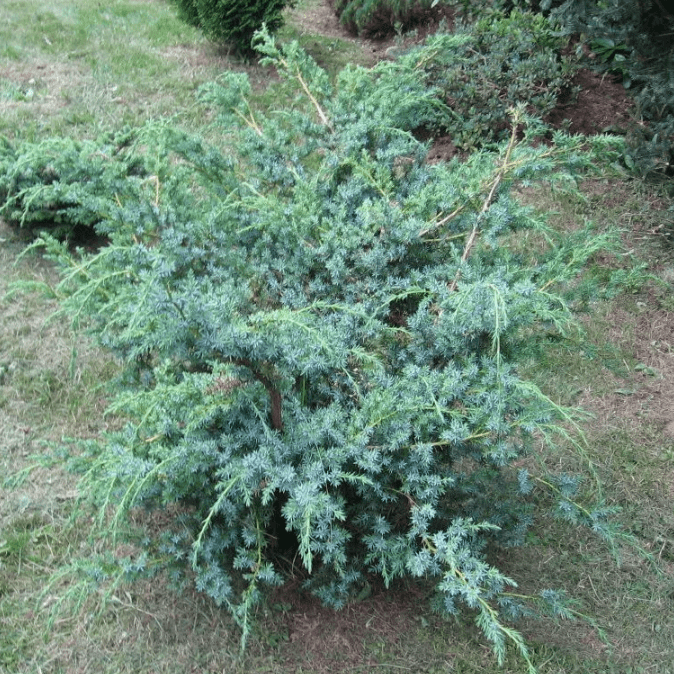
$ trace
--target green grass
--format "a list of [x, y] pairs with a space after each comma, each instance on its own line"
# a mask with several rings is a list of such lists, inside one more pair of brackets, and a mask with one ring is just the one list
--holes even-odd
[[[269, 72], [228, 55], [225, 49], [209, 43], [194, 29], [179, 20], [169, 3], [157, 1], [117, 0], [101, 3], [90, 0], [48, 0], [43, 3], [24, 0], [1, 4], [0, 10], [0, 130], [7, 137], [34, 140], [48, 135], [63, 134], [92, 137], [107, 129], [139, 124], [148, 118], [169, 117], [190, 128], [203, 124], [206, 110], [196, 102], [195, 94], [199, 86], [229, 68], [248, 70], [258, 91], [268, 84]], [[290, 24], [281, 31], [283, 39], [297, 39], [320, 64], [335, 72], [349, 62], [367, 61], [362, 50], [353, 41], [307, 34]]]
[[[60, 132], [92, 137], [106, 128], [140, 123], [149, 117], [176, 116], [188, 124], [200, 117], [193, 95], [200, 84], [211, 79], [228, 66], [228, 60], [213, 46], [206, 43], [196, 31], [179, 21], [167, 3], [126, 0], [98, 3], [87, 0], [48, 0], [42, 3], [25, 0], [21, 2], [3, 3], [0, 9], [0, 69], [5, 74], [0, 89], [0, 104], [7, 99], [13, 104], [4, 104], [0, 116], [0, 133], [13, 137], [33, 138]], [[27, 101], [27, 91], [33, 92]]]
[[[6, 294], [14, 280], [54, 283], [57, 277], [49, 264], [34, 255], [17, 259], [25, 243], [0, 224], [0, 475], [7, 477], [24, 470], [23, 479], [0, 490], [0, 672], [23, 674], [76, 672], [127, 673], [241, 672], [466, 673], [524, 674], [526, 667], [512, 652], [502, 671], [471, 621], [447, 621], [427, 610], [427, 588], [407, 585], [388, 593], [374, 587], [371, 596], [335, 615], [294, 587], [281, 588], [259, 615], [259, 623], [244, 659], [238, 656], [238, 631], [226, 613], [189, 588], [177, 593], [163, 576], [87, 597], [81, 611], [57, 613], [48, 629], [52, 609], [72, 594], [80, 575], [57, 576], [73, 560], [105, 551], [104, 543], [91, 538], [88, 512], [76, 517], [76, 477], [45, 461], [48, 443], [58, 443], [62, 437], [93, 437], [119, 421], [105, 416], [107, 382], [116, 372], [115, 362], [60, 320], [47, 320], [57, 305], [37, 293]], [[583, 186], [584, 199], [540, 192], [526, 197], [540, 208], [554, 212], [553, 226], [571, 229], [590, 218], [600, 227], [616, 225], [633, 257], [597, 261], [593, 273], [601, 274], [605, 265], [630, 265], [642, 259], [653, 276], [613, 299], [596, 302], [584, 319], [585, 337], [554, 341], [544, 358], [529, 363], [531, 377], [558, 403], [583, 406], [594, 415], [583, 423], [584, 451], [602, 480], [606, 503], [622, 507], [618, 520], [639, 546], [620, 545], [621, 563], [616, 565], [610, 546], [585, 531], [574, 531], [554, 521], [543, 521], [531, 530], [528, 547], [498, 552], [498, 564], [528, 592], [544, 587], [564, 588], [579, 601], [578, 609], [597, 623], [524, 620], [521, 626], [540, 674], [671, 674], [674, 640], [674, 436], [666, 429], [674, 420], [674, 337], [673, 304], [674, 254], [658, 237], [668, 200], [663, 188], [624, 178], [608, 174]], [[0, 3], [0, 133], [13, 138], [37, 139], [56, 134], [85, 137], [157, 116], [172, 116], [191, 129], [209, 121], [193, 97], [198, 86], [229, 67], [248, 70], [261, 100], [272, 106], [280, 90], [266, 91], [270, 71], [233, 60], [176, 19], [169, 5], [163, 1], [26, 0]], [[307, 0], [293, 12], [281, 37], [298, 39], [310, 53], [333, 73], [348, 62], [367, 62], [368, 55], [352, 40], [315, 35], [300, 26], [299, 17], [312, 4]], [[562, 441], [542, 455], [549, 465], [570, 470], [582, 466], [575, 449]], [[118, 541], [117, 555], [134, 551], [138, 537]], [[135, 527], [153, 526], [139, 514]]]

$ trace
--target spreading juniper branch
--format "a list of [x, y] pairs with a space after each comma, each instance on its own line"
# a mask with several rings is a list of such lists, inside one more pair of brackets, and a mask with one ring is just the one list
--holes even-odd
[[[466, 595], [470, 597], [469, 604], [478, 609], [476, 622], [482, 630], [490, 635], [490, 639], [494, 645], [499, 665], [504, 665], [506, 655], [505, 642], [510, 641], [517, 649], [521, 657], [525, 660], [529, 674], [537, 674], [522, 635], [502, 622], [497, 610], [488, 602], [484, 595], [491, 590], [475, 586], [475, 581], [470, 579], [456, 564], [451, 553], [443, 554], [430, 538], [424, 537], [421, 542], [432, 554], [441, 557], [443, 563], [449, 567], [444, 580], [449, 576], [462, 587]], [[470, 525], [470, 529], [478, 530], [491, 527], [483, 523], [478, 525]], [[514, 582], [504, 578], [504, 581], [514, 585]]]
[[334, 129], [328, 115], [312, 91], [308, 78], [316, 85], [324, 89], [326, 85], [325, 78], [325, 73], [319, 70], [316, 65], [306, 54], [302, 53], [297, 44], [293, 43], [283, 48], [278, 48], [271, 38], [265, 26], [257, 33], [255, 40], [255, 46], [266, 57], [261, 60], [261, 64], [271, 64], [281, 67], [281, 73], [286, 77], [291, 77], [297, 80], [302, 90], [313, 106], [321, 123], [333, 133]]
[[498, 189], [504, 177], [512, 167], [510, 164], [510, 158], [517, 141], [517, 135], [521, 118], [522, 110], [516, 109], [512, 111], [511, 132], [510, 138], [495, 178], [478, 214], [471, 232], [466, 243], [460, 259], [460, 265], [452, 282], [449, 287], [451, 292], [455, 292], [461, 273], [461, 268], [468, 258], [475, 243], [484, 217], [491, 206]]
[[267, 114], [253, 110], [246, 75], [230, 74], [203, 94], [221, 113], [227, 154], [185, 133], [158, 128], [137, 151], [156, 152], [141, 190], [126, 190], [103, 224], [111, 242], [94, 255], [53, 248], [64, 274], [57, 291], [64, 308], [84, 321], [123, 364], [119, 396], [110, 408], [128, 417], [129, 425], [100, 440], [100, 451], [83, 483], [100, 505], [98, 525], [117, 529], [132, 507], [161, 508], [173, 503], [193, 514], [184, 543], [173, 547], [176, 561], [191, 560], [197, 588], [231, 609], [246, 637], [251, 627], [252, 609], [265, 588], [282, 582], [283, 570], [273, 543], [281, 526], [294, 533], [310, 591], [335, 608], [345, 605], [372, 572], [385, 578], [435, 576], [448, 613], [456, 600], [477, 611], [477, 622], [501, 659], [509, 642], [531, 663], [521, 636], [504, 623], [495, 606], [511, 581], [481, 559], [484, 542], [520, 542], [530, 518], [529, 478], [513, 479], [513, 462], [528, 452], [532, 441], [566, 425], [573, 417], [523, 378], [524, 342], [545, 345], [550, 330], [565, 331], [573, 320], [574, 292], [586, 259], [571, 248], [596, 250], [597, 240], [587, 227], [570, 243], [550, 234], [538, 250], [523, 255], [512, 244], [513, 232], [546, 232], [544, 218], [523, 208], [508, 192], [516, 181], [572, 174], [577, 141], [560, 135], [555, 148], [532, 148], [516, 139], [526, 115], [515, 109], [511, 134], [498, 155], [484, 152], [464, 161], [433, 167], [426, 162], [427, 147], [414, 138], [413, 129], [436, 124], [443, 105], [419, 78], [418, 55], [401, 62], [343, 71], [333, 89], [326, 74], [295, 45], [278, 48], [263, 34], [262, 51], [294, 85], [301, 102]]

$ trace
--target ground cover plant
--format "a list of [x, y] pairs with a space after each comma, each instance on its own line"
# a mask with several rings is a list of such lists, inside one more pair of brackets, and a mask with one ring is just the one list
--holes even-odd
[[597, 3], [578, 0], [549, 0], [544, 2], [525, 0], [497, 0], [493, 2], [455, 2], [463, 17], [469, 17], [472, 23], [488, 17], [496, 9], [512, 16], [523, 10], [529, 14], [533, 10], [538, 19], [548, 17], [556, 28], [554, 35], [570, 37], [578, 52], [582, 52], [584, 56], [580, 63], [623, 83], [632, 95], [635, 106], [630, 124], [625, 128], [615, 127], [612, 132], [627, 133], [628, 141], [624, 159], [631, 169], [646, 174], [650, 172], [665, 172], [672, 175], [672, 156], [674, 122], [672, 73], [674, 54], [671, 37], [674, 26], [674, 10], [670, 4], [654, 0], [635, 2], [628, 0], [611, 0]]
[[422, 47], [417, 47], [413, 50], [428, 85], [437, 88], [442, 99], [452, 111], [445, 124], [445, 130], [458, 148], [470, 150], [508, 136], [508, 111], [517, 104], [525, 105], [530, 113], [543, 117], [554, 109], [560, 96], [571, 89], [571, 81], [577, 69], [577, 59], [564, 53], [569, 41], [556, 33], [553, 25], [543, 16], [515, 9], [508, 14], [493, 10], [487, 11], [472, 23], [458, 25], [444, 37], [442, 29]]
[[[113, 672], [134, 671], [397, 671], [402, 665], [413, 671], [486, 671], [495, 665], [465, 624], [448, 623], [422, 608], [435, 583], [407, 589], [394, 582], [395, 595], [383, 593], [371, 575], [343, 612], [324, 611], [298, 587], [306, 578], [297, 559], [289, 588], [274, 590], [269, 604], [260, 608], [245, 660], [237, 664], [238, 635], [225, 615], [191, 589], [175, 598], [162, 575], [130, 587], [107, 586], [108, 602], [91, 595], [82, 614], [58, 617], [44, 643], [35, 630], [35, 608], [45, 612], [66, 599], [74, 585], [61, 572], [66, 560], [102, 550], [103, 541], [88, 538], [89, 522], [80, 530], [65, 527], [75, 490], [67, 478], [53, 469], [42, 468], [16, 492], [2, 492], [1, 576], [2, 666], [11, 671], [65, 671], [79, 668]], [[671, 352], [667, 345], [667, 292], [635, 285], [612, 301], [594, 302], [589, 340], [579, 340], [573, 334], [546, 337], [554, 348], [531, 355], [526, 372], [555, 399], [596, 409], [601, 423], [586, 425], [589, 457], [606, 479], [607, 503], [627, 506], [623, 525], [669, 569], [671, 513], [665, 500], [672, 468], [663, 434], [666, 402], [655, 417], [657, 401], [666, 401]], [[672, 615], [667, 585], [637, 556], [623, 549], [623, 565], [616, 568], [606, 547], [588, 535], [569, 533], [545, 518], [528, 530], [526, 547], [490, 550], [489, 561], [521, 583], [518, 593], [533, 595], [542, 587], [567, 587], [585, 603], [584, 611], [596, 617], [604, 635], [583, 624], [518, 623], [531, 645], [530, 656], [542, 672], [636, 671], [647, 660], [652, 671], [668, 671]], [[89, 353], [84, 338], [70, 336], [59, 320], [40, 330], [26, 318], [48, 314], [54, 308], [38, 297], [13, 295], [4, 298], [0, 382], [3, 465], [13, 469], [32, 461], [39, 437], [96, 434], [100, 429], [103, 390], [96, 385], [101, 354]], [[559, 216], [549, 221], [553, 232], [574, 232], [585, 218], [620, 224], [630, 237], [626, 245], [642, 250], [662, 279], [671, 265], [654, 238], [663, 198], [646, 186], [627, 183], [619, 174], [595, 177], [583, 184], [584, 199], [569, 193], [510, 184], [511, 175], [503, 175], [499, 198], [511, 187], [512, 202], [527, 201]], [[127, 246], [131, 223], [145, 222], [144, 233], [153, 232], [152, 218], [171, 229], [176, 196], [192, 199], [159, 171], [160, 181], [147, 181], [121, 198], [116, 225], [126, 219], [129, 230], [118, 231], [119, 241]], [[204, 145], [171, 132], [180, 161], [170, 167], [204, 189], [221, 163], [216, 152], [209, 153], [208, 167], [199, 158]], [[156, 532], [166, 519], [130, 513], [141, 529], [137, 539], [119, 533], [112, 557], [137, 561], [148, 527]], [[241, 386], [206, 393], [214, 397], [247, 394], [271, 412], [271, 394], [261, 381], [241, 368]], [[553, 468], [576, 472], [583, 468], [571, 446], [563, 442], [536, 453]], [[414, 299], [412, 294], [389, 312], [386, 334], [402, 334]], [[404, 162], [397, 156], [388, 172], [395, 187], [421, 172], [421, 164]], [[57, 283], [48, 265], [24, 255], [18, 274], [38, 274], [52, 287]], [[10, 231], [3, 229], [3, 269], [9, 270], [17, 246]], [[304, 112], [320, 128], [320, 114], [311, 99], [299, 98], [294, 112]], [[522, 229], [516, 237], [523, 249], [542, 250], [538, 234]], [[253, 91], [248, 96], [257, 125], [266, 132], [275, 116], [255, 108]], [[619, 258], [594, 257], [596, 273], [606, 279], [603, 267], [621, 265]], [[299, 384], [289, 382], [281, 408], [287, 424], [287, 399], [300, 394]], [[554, 503], [536, 489], [530, 496], [540, 510]], [[527, 671], [524, 665], [508, 655], [504, 672]], [[316, 316], [339, 314], [339, 307], [317, 307]], [[335, 184], [354, 184], [354, 175], [345, 170]], [[145, 243], [166, 250], [167, 242], [149, 235]], [[275, 136], [283, 151], [290, 124]], [[49, 360], [40, 353], [47, 333], [51, 344]], [[536, 470], [523, 456], [514, 470]], [[473, 251], [484, 260], [483, 240], [478, 236]], [[494, 155], [489, 175], [498, 176], [499, 159]], [[137, 211], [129, 207], [139, 194], [145, 206]], [[427, 231], [419, 250], [435, 245]], [[139, 374], [151, 372], [155, 364], [139, 363]], [[394, 500], [391, 511], [408, 512], [404, 504]], [[188, 236], [186, 244], [206, 235], [203, 229]], [[379, 232], [379, 250], [384, 250], [388, 232]], [[506, 330], [500, 334], [504, 350], [512, 335]], [[606, 344], [606, 335], [623, 349], [612, 351]], [[184, 379], [197, 382], [200, 373], [189, 370]], [[372, 375], [356, 363], [356, 377]], [[201, 110], [215, 109], [215, 89], [210, 101]], [[175, 437], [199, 430], [178, 428]], [[330, 107], [312, 90], [323, 111]], [[486, 167], [473, 159], [476, 175]], [[436, 115], [439, 109], [430, 104], [425, 113]], [[358, 158], [353, 167], [363, 169], [364, 158]], [[385, 355], [385, 339], [375, 357]], [[282, 180], [283, 171], [265, 180]], [[250, 158], [260, 149], [252, 141]], [[481, 348], [491, 353], [488, 337]], [[118, 425], [110, 415], [104, 425]], [[201, 210], [188, 209], [193, 220]], [[526, 154], [519, 144], [512, 152]], [[393, 213], [401, 204], [387, 204]], [[612, 321], [621, 327], [610, 333]]]
[[674, 68], [674, 48], [671, 37], [674, 29], [674, 9], [670, 4], [649, 0], [637, 3], [621, 0], [614, 0], [604, 3], [587, 3], [570, 0], [557, 6], [552, 13], [554, 20], [560, 23], [566, 33], [579, 35], [588, 45], [601, 68], [617, 77], [633, 92], [637, 106], [635, 123], [630, 128], [630, 142], [626, 157], [630, 165], [644, 173], [655, 171], [672, 173], [674, 161], [674, 86], [671, 75]]

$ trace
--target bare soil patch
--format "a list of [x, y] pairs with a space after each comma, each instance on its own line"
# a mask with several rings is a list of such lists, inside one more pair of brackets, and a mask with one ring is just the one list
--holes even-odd
[[[633, 119], [634, 103], [624, 86], [612, 76], [598, 73], [584, 67], [573, 78], [570, 89], [561, 96], [557, 106], [548, 116], [546, 121], [555, 128], [566, 128], [570, 133], [590, 135], [601, 133], [614, 132], [624, 133]], [[579, 87], [580, 91], [576, 96], [573, 91]]]

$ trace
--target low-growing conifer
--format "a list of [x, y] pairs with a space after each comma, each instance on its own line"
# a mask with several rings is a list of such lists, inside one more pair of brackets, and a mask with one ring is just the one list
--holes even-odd
[[[564, 334], [593, 290], [581, 277], [586, 261], [613, 241], [583, 226], [574, 233], [557, 234], [541, 214], [519, 204], [514, 188], [544, 180], [572, 190], [575, 174], [589, 164], [581, 139], [554, 134], [552, 143], [532, 143], [542, 129], [521, 107], [512, 111], [510, 136], [496, 150], [476, 153], [463, 162], [429, 165], [428, 148], [411, 133], [421, 125], [434, 126], [448, 113], [435, 91], [425, 86], [414, 61], [382, 62], [372, 70], [347, 66], [334, 82], [294, 43], [279, 48], [265, 32], [256, 41], [262, 54], [298, 91], [292, 103], [264, 113], [254, 107], [246, 74], [228, 73], [201, 93], [219, 114], [226, 153], [164, 122], [144, 131], [144, 165], [157, 167], [156, 181], [139, 181], [96, 226], [110, 243], [94, 253], [73, 253], [49, 236], [40, 241], [64, 271], [56, 292], [65, 310], [116, 354], [125, 369], [111, 411], [129, 420], [125, 427], [88, 446], [83, 484], [113, 533], [133, 509], [171, 510], [138, 563], [125, 563], [123, 573], [139, 573], [161, 562], [189, 566], [197, 588], [231, 610], [247, 638], [254, 608], [266, 590], [282, 583], [289, 568], [328, 606], [342, 607], [376, 575], [391, 589], [400, 578], [433, 581], [437, 609], [450, 614], [469, 609], [502, 662], [509, 642], [528, 660], [526, 644], [508, 622], [523, 613], [526, 600], [488, 555], [493, 546], [520, 545], [545, 500], [535, 497], [541, 488], [553, 497], [552, 513], [610, 536], [607, 510], [577, 504], [578, 477], [537, 473], [534, 458], [544, 440], [573, 424], [573, 414], [555, 404], [522, 375], [521, 365], [555, 333]], [[530, 601], [558, 616], [572, 615], [559, 592], [544, 589]], [[591, 142], [608, 154], [618, 141], [599, 137]]]

